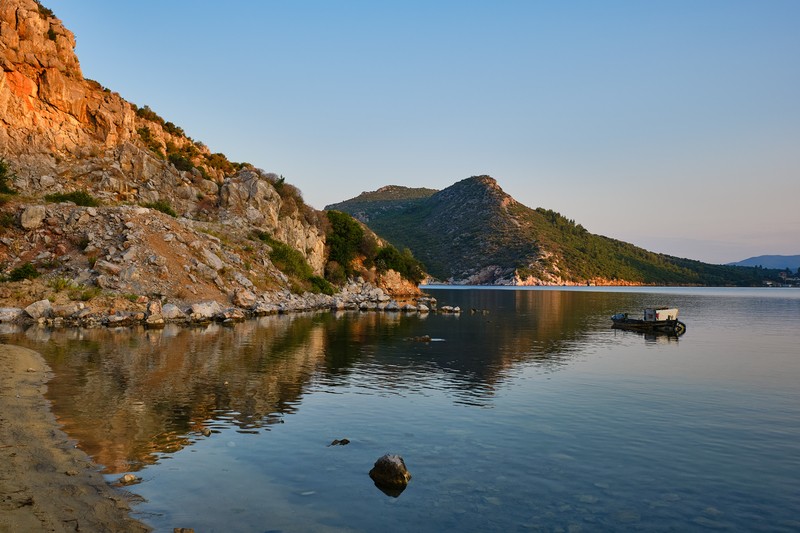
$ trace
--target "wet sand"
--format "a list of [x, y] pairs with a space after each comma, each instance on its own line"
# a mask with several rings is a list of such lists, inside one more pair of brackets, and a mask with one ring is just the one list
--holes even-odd
[[65, 532], [69, 531], [146, 532], [149, 528], [129, 516], [129, 498], [123, 490], [118, 490], [108, 485], [96, 466], [85, 453], [78, 449], [59, 427], [43, 395], [50, 375], [47, 365], [38, 353], [21, 347], [0, 344], [0, 533], [30, 531]]

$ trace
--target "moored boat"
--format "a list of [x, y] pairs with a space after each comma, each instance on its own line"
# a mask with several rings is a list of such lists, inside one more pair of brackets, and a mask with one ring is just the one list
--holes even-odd
[[678, 320], [678, 308], [645, 308], [643, 318], [633, 318], [629, 317], [628, 313], [617, 313], [611, 317], [614, 328], [624, 329], [637, 331], [663, 333], [679, 336], [686, 332], [686, 324]]

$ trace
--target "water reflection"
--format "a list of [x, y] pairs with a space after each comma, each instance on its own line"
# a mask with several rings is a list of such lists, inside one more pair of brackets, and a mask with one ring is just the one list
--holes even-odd
[[[56, 374], [47, 391], [57, 416], [69, 435], [109, 473], [136, 471], [157, 461], [162, 454], [175, 452], [228, 426], [249, 434], [267, 430], [299, 408], [304, 394], [320, 389], [333, 392], [339, 387], [355, 387], [369, 394], [424, 394], [432, 389], [448, 391], [454, 402], [474, 406], [490, 406], [497, 387], [521, 365], [533, 364], [548, 372], [561, 368], [589, 337], [610, 336], [606, 310], [596, 297], [551, 291], [458, 291], [442, 295], [467, 311], [462, 316], [340, 313], [266, 317], [229, 327], [213, 324], [193, 329], [171, 325], [161, 330], [127, 329], [50, 330], [36, 326], [20, 334], [8, 334], [9, 340], [41, 351]], [[422, 342], [413, 339], [425, 335], [442, 342]], [[663, 341], [645, 337], [646, 343]]]

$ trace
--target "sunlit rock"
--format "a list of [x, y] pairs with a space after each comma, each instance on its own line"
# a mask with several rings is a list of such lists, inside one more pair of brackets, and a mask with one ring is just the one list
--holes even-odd
[[386, 454], [378, 459], [369, 473], [376, 486], [388, 495], [396, 497], [405, 489], [412, 476], [408, 471], [402, 457], [398, 455]]
[[20, 308], [0, 308], [0, 323], [14, 322], [24, 316], [25, 311]]
[[23, 228], [28, 229], [34, 229], [41, 226], [46, 216], [46, 210], [44, 206], [38, 205], [27, 207], [20, 215], [20, 223]]
[[45, 299], [33, 303], [26, 307], [25, 311], [29, 316], [35, 320], [48, 317], [51, 314], [52, 310], [51, 304], [49, 300]]

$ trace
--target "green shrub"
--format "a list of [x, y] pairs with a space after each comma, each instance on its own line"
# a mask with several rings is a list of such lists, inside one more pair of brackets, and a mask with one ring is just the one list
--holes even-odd
[[3, 211], [4, 212], [0, 212], [0, 227], [5, 228], [10, 228], [16, 226], [16, 216], [12, 213], [7, 212]]
[[78, 191], [74, 191], [67, 193], [55, 193], [44, 196], [46, 201], [53, 202], [72, 202], [79, 206], [94, 207], [101, 205], [100, 201], [84, 190], [80, 190]]
[[67, 278], [59, 277], [53, 279], [48, 282], [48, 286], [57, 292], [67, 289], [73, 288], [73, 281]]
[[160, 144], [158, 140], [154, 138], [152, 133], [149, 127], [145, 126], [136, 130], [143, 142], [147, 148], [157, 155], [160, 159], [164, 159], [165, 157]]
[[353, 275], [352, 262], [355, 258], [364, 238], [364, 231], [360, 224], [348, 214], [338, 211], [327, 211], [326, 213], [330, 226], [326, 239], [329, 260], [337, 262], [344, 268], [346, 275]]
[[39, 13], [41, 17], [46, 18], [53, 18], [55, 17], [54, 12], [50, 9], [42, 5], [39, 0], [36, 0], [37, 8]]
[[415, 258], [410, 250], [406, 248], [401, 254], [394, 246], [388, 245], [379, 250], [374, 261], [379, 272], [384, 272], [390, 269], [397, 271], [404, 278], [418, 284], [424, 279], [424, 274], [422, 264]]
[[225, 174], [230, 174], [235, 171], [234, 164], [232, 164], [224, 154], [220, 153], [215, 153], [205, 156], [206, 164], [210, 167], [221, 171]]
[[275, 266], [290, 278], [291, 291], [298, 293], [305, 290], [315, 293], [322, 293], [330, 295], [334, 294], [334, 287], [324, 278], [314, 275], [313, 270], [301, 252], [282, 242], [275, 239], [263, 232], [256, 232], [255, 236], [260, 240], [270, 246], [269, 258]]
[[0, 157], [0, 193], [13, 195], [18, 193], [11, 187], [10, 182], [16, 176], [11, 171], [6, 160]]
[[143, 106], [143, 107], [135, 109], [137, 116], [146, 120], [152, 121], [164, 126], [165, 122], [163, 118], [161, 117], [147, 105]]
[[347, 276], [344, 269], [338, 262], [334, 261], [328, 261], [325, 267], [325, 275], [327, 280], [336, 285], [340, 285], [346, 282]]
[[169, 121], [164, 123], [163, 128], [166, 132], [172, 135], [181, 137], [185, 137], [185, 133], [183, 129], [177, 126], [173, 123]]
[[325, 279], [319, 276], [312, 276], [308, 279], [311, 285], [311, 292], [316, 293], [322, 293], [328, 295], [333, 295], [335, 291], [333, 286]]
[[69, 292], [69, 296], [71, 300], [86, 301], [91, 300], [100, 295], [101, 291], [100, 287], [91, 287], [81, 286], [74, 289]]
[[177, 170], [182, 171], [191, 171], [194, 167], [190, 160], [183, 155], [179, 153], [173, 153], [168, 154], [168, 160], [174, 165]]
[[21, 266], [14, 269], [10, 272], [7, 278], [8, 281], [18, 281], [37, 278], [41, 275], [35, 267], [29, 262], [27, 262]]
[[57, 37], [57, 35], [53, 29], [51, 28], [49, 28], [47, 32], [48, 39], [52, 41], [56, 41]]
[[313, 271], [302, 254], [297, 250], [286, 244], [271, 237], [263, 232], [258, 232], [258, 238], [270, 246], [271, 250], [269, 254], [270, 259], [275, 266], [285, 274], [289, 276], [293, 276], [301, 280], [306, 281], [313, 275]]
[[178, 214], [166, 200], [159, 200], [155, 202], [151, 202], [143, 204], [143, 207], [154, 209], [161, 212], [173, 217], [177, 218]]

